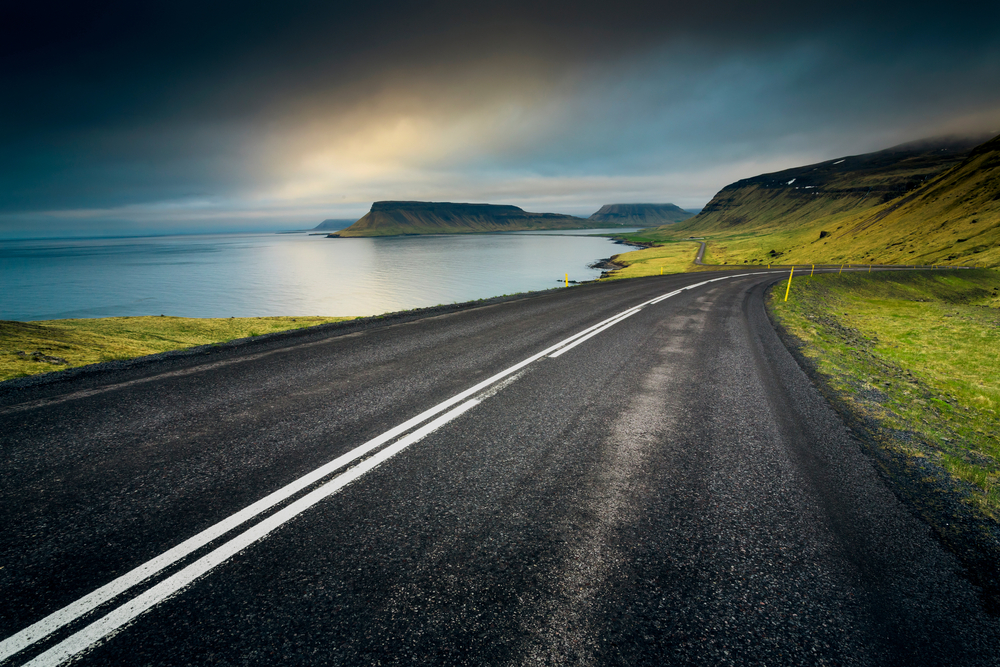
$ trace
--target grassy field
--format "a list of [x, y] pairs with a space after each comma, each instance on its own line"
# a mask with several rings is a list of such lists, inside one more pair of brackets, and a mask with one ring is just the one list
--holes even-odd
[[[700, 244], [696, 241], [676, 241], [653, 247], [615, 255], [611, 258], [613, 262], [624, 267], [613, 272], [604, 279], [611, 280], [644, 276], [684, 272], [706, 268], [696, 266], [693, 262]], [[635, 238], [635, 234], [628, 238]]]
[[0, 321], [0, 381], [101, 362], [133, 358], [162, 352], [215, 343], [350, 319], [343, 317], [190, 318], [149, 316], [58, 320], [26, 322]]
[[769, 309], [782, 326], [803, 344], [800, 350], [839, 399], [860, 420], [874, 420], [885, 439], [883, 445], [894, 453], [935, 465], [965, 504], [994, 521], [1000, 520], [1000, 290], [1000, 270], [969, 270], [963, 271], [821, 275], [793, 280], [789, 300], [783, 301], [786, 283], [782, 281], [770, 292]]

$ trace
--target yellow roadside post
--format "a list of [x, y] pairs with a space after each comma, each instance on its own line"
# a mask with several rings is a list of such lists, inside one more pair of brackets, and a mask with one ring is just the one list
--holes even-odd
[[815, 266], [815, 264], [813, 264], [811, 269], [810, 276], [811, 277], [812, 277], [814, 272]]
[[566, 273], [565, 276], [565, 281], [564, 286], [568, 287], [568, 273]]
[[872, 267], [871, 263], [869, 266], [869, 271], [868, 271], [870, 274]]
[[839, 275], [841, 274], [844, 267], [844, 265], [842, 264], [838, 272], [838, 276]]
[[660, 270], [660, 274], [662, 277], [663, 273], [663, 268], [661, 265]]
[[793, 265], [790, 272], [789, 276], [788, 283], [786, 290], [786, 294], [784, 300], [785, 301], [787, 302], [790, 290], [790, 287], [794, 270], [794, 265]]

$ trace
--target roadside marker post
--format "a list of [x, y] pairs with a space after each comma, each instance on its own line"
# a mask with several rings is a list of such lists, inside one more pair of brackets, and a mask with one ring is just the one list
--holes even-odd
[[568, 273], [566, 273], [565, 276], [565, 281], [564, 286], [568, 287]]
[[838, 276], [839, 275], [841, 274], [844, 267], [844, 265], [842, 264], [838, 272]]
[[815, 264], [813, 264], [811, 269], [810, 276], [811, 277], [813, 276], [815, 267]]
[[787, 302], [790, 290], [791, 283], [794, 270], [794, 265], [793, 265], [790, 272], [785, 296], [784, 301]]
[[870, 274], [872, 267], [871, 263], [869, 266], [869, 271], [868, 271]]

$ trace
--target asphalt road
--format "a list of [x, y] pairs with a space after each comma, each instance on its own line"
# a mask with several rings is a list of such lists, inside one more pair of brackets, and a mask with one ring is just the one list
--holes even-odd
[[[444, 314], [336, 327], [0, 392], [2, 530], [0, 539], [0, 653], [6, 665], [80, 665], [673, 664], [996, 665], [1000, 659], [1000, 622], [986, 614], [959, 566], [884, 485], [852, 436], [782, 346], [763, 310], [763, 288], [785, 272], [743, 275], [716, 272], [592, 284]], [[603, 321], [612, 325], [568, 340]]]

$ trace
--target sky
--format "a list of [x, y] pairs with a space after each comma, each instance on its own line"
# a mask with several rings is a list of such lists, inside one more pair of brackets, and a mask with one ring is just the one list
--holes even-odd
[[700, 209], [722, 187], [741, 178], [939, 135], [1000, 133], [1000, 2], [738, 2], [731, 0], [636, 2], [275, 2], [45, 2], [41, 0], [5, 10], [0, 36], [0, 238], [23, 238], [294, 229], [312, 227], [327, 218], [360, 218], [377, 199], [509, 203], [529, 210], [588, 215], [607, 203], [664, 202]]

